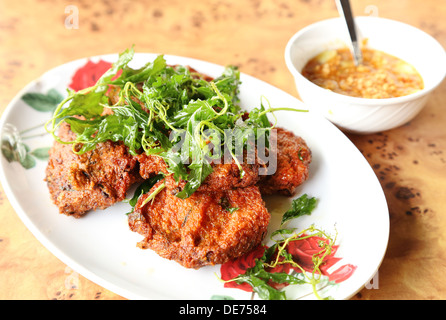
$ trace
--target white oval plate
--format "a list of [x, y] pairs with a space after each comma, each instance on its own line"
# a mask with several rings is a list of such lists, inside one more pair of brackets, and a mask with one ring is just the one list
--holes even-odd
[[[35, 166], [27, 170], [17, 161], [9, 162], [5, 155], [1, 156], [0, 172], [1, 182], [9, 200], [21, 219], [38, 240], [65, 264], [92, 281], [128, 299], [210, 299], [215, 296], [227, 296], [237, 299], [251, 299], [251, 294], [238, 289], [225, 288], [220, 280], [220, 266], [207, 267], [196, 270], [186, 269], [175, 262], [163, 259], [150, 250], [142, 250], [136, 247], [136, 243], [142, 240], [141, 236], [129, 230], [127, 220], [128, 204], [120, 203], [108, 209], [91, 212], [79, 220], [59, 214], [57, 208], [51, 201], [44, 178], [44, 174], [47, 162], [37, 158], [31, 153]], [[373, 171], [363, 156], [341, 131], [325, 119], [311, 112], [303, 113], [282, 111], [276, 113], [279, 126], [287, 128], [304, 138], [313, 152], [313, 161], [310, 168], [310, 178], [298, 189], [298, 195], [305, 193], [320, 200], [313, 214], [296, 219], [295, 226], [304, 230], [312, 224], [330, 232], [337, 230], [339, 248], [336, 254], [342, 258], [340, 264], [351, 264], [357, 267], [355, 271], [346, 281], [325, 288], [323, 294], [338, 299], [347, 299], [363, 288], [376, 274], [386, 251], [389, 233], [389, 220], [387, 204], [381, 187]], [[4, 133], [5, 125], [12, 124], [19, 131], [25, 131], [47, 121], [52, 113], [37, 111], [21, 100], [23, 95], [30, 92], [46, 93], [52, 88], [64, 95], [74, 73], [86, 63], [88, 59], [81, 59], [54, 68], [28, 85], [11, 101], [1, 118], [0, 128]], [[273, 107], [291, 107], [305, 109], [304, 105], [294, 97], [266, 83], [242, 73], [240, 95], [242, 107], [248, 109], [259, 107], [262, 94]], [[165, 55], [168, 64], [190, 65], [200, 72], [213, 76], [220, 75], [224, 67], [202, 61], [183, 57]], [[38, 135], [22, 141], [28, 146], [29, 153], [52, 145], [52, 136], [39, 134], [45, 130], [41, 127], [22, 134], [22, 136]], [[266, 201], [272, 215], [271, 230], [277, 227], [282, 213], [289, 209], [290, 199], [282, 197], [269, 197]], [[310, 288], [304, 286], [294, 289], [292, 298], [315, 299]], [[137, 54], [130, 65], [140, 66], [155, 58], [157, 54]], [[90, 58], [94, 61], [103, 60], [111, 62], [117, 60], [117, 54]]]

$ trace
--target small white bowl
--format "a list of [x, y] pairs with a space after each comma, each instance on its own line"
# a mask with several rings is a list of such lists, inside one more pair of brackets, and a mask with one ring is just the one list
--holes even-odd
[[294, 77], [298, 93], [300, 97], [310, 110], [320, 113], [344, 131], [362, 134], [375, 133], [395, 128], [404, 124], [411, 120], [421, 111], [428, 99], [429, 95], [443, 80], [446, 74], [446, 53], [443, 47], [432, 37], [426, 33], [412, 26], [400, 22], [378, 17], [355, 17], [355, 23], [359, 39], [368, 39], [367, 46], [373, 49], [379, 50], [404, 60], [416, 68], [424, 80], [424, 89], [406, 96], [384, 99], [370, 99], [353, 97], [336, 93], [317, 86], [301, 75], [301, 71], [307, 62], [322, 51], [344, 47], [349, 45], [349, 35], [344, 21], [340, 17], [321, 21], [308, 26], [296, 33], [289, 41], [285, 50], [285, 60], [288, 68]]

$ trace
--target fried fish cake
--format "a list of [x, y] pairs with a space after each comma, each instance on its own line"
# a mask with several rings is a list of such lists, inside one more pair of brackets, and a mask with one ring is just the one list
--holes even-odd
[[152, 249], [161, 257], [175, 261], [187, 268], [198, 268], [208, 265], [220, 264], [240, 256], [256, 247], [263, 239], [266, 233], [270, 217], [262, 199], [258, 187], [253, 186], [218, 192], [196, 192], [186, 199], [177, 198], [172, 189], [165, 188], [151, 200], [144, 204], [145, 199], [164, 182], [163, 180], [155, 184], [150, 192], [140, 197], [134, 211], [128, 216], [129, 228], [145, 237], [137, 246], [144, 249]]
[[[72, 144], [63, 144], [55, 141], [51, 149], [45, 177], [53, 202], [58, 206], [60, 213], [79, 218], [89, 211], [97, 209], [104, 209], [116, 203], [125, 199], [127, 191], [132, 184], [140, 179], [138, 172], [138, 163], [135, 157], [129, 154], [128, 148], [121, 143], [116, 143], [109, 141], [98, 144], [95, 149], [80, 155], [75, 154], [72, 149]], [[71, 141], [75, 140], [75, 135], [70, 129], [69, 123], [62, 123], [59, 132], [59, 137], [64, 141]]]
[[288, 196], [294, 195], [296, 188], [308, 179], [309, 175], [309, 166], [312, 160], [312, 154], [304, 139], [285, 129], [281, 128], [276, 128], [277, 138], [277, 143], [276, 148], [268, 151], [276, 156], [277, 169], [272, 175], [262, 176], [259, 183], [260, 190], [263, 195], [268, 195], [276, 193], [282, 194]]

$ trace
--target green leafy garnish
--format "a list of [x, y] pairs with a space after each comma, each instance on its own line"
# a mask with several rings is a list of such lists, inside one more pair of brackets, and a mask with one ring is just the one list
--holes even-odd
[[310, 215], [316, 206], [317, 202], [316, 198], [312, 197], [310, 199], [306, 193], [298, 198], [293, 200], [291, 208], [283, 214], [281, 224], [282, 225], [289, 220], [299, 217], [303, 215]]
[[141, 207], [145, 206], [149, 201], [153, 201], [153, 200], [159, 192], [160, 192], [166, 187], [165, 182], [163, 182], [145, 199], [141, 205]]
[[230, 207], [226, 209], [228, 212], [233, 213], [241, 208], [237, 207]]
[[[265, 249], [262, 257], [255, 260], [255, 265], [236, 277], [225, 282], [230, 282], [234, 281], [238, 284], [247, 283], [252, 287], [253, 292], [257, 293], [261, 299], [268, 300], [287, 300], [285, 291], [280, 289], [280, 284], [293, 285], [311, 284], [313, 292], [318, 299], [329, 299], [320, 296], [317, 289], [317, 285], [322, 281], [322, 273], [320, 268], [324, 263], [327, 256], [331, 255], [333, 251], [333, 247], [336, 240], [322, 230], [313, 225], [303, 231], [297, 232], [295, 228], [282, 228], [274, 231], [271, 235], [271, 239], [274, 243], [269, 247]], [[313, 237], [318, 237], [317, 242], [320, 250], [312, 255], [313, 268], [311, 272], [299, 264], [299, 258], [294, 257], [289, 251], [290, 243], [297, 241], [305, 241]], [[316, 198], [309, 198], [307, 194], [304, 194], [293, 201], [292, 208], [284, 213], [281, 225], [283, 225], [286, 221], [297, 218], [303, 215], [312, 213], [316, 206], [317, 202]], [[281, 273], [273, 269], [285, 265], [289, 268], [283, 268]]]
[[137, 187], [132, 198], [128, 200], [128, 202], [132, 209], [131, 210], [128, 214], [132, 212], [133, 212], [134, 209], [140, 197], [150, 191], [151, 189], [156, 183], [164, 178], [164, 174], [159, 174], [155, 176], [145, 180]]
[[218, 203], [222, 208], [230, 213], [233, 213], [241, 208], [238, 207], [232, 207], [230, 203], [228, 198], [224, 197], [223, 197], [218, 200]]
[[[106, 73], [92, 87], [77, 91], [68, 90], [68, 96], [57, 106], [51, 119], [47, 122], [46, 127], [60, 143], [72, 144], [74, 153], [81, 154], [93, 149], [99, 143], [109, 140], [116, 142], [121, 141], [129, 148], [129, 152], [135, 155], [142, 152], [159, 155], [165, 160], [169, 171], [177, 182], [181, 179], [187, 182], [185, 187], [176, 195], [181, 198], [187, 198], [195, 191], [212, 171], [211, 162], [216, 156], [215, 149], [227, 147], [231, 156], [242, 172], [237, 155], [236, 145], [230, 141], [228, 135], [235, 131], [237, 143], [244, 143], [250, 136], [242, 132], [257, 132], [259, 128], [266, 129], [261, 133], [267, 136], [272, 127], [265, 114], [280, 110], [307, 111], [288, 108], [263, 108], [255, 109], [247, 116], [238, 106], [239, 99], [240, 73], [235, 66], [227, 66], [221, 75], [211, 81], [207, 81], [203, 76], [184, 66], [169, 66], [162, 54], [138, 69], [133, 69], [129, 65], [133, 58], [134, 50], [130, 48], [119, 55], [118, 59]], [[69, 123], [77, 138], [72, 141], [62, 141], [56, 134], [58, 127], [64, 122]], [[111, 105], [106, 91], [112, 86], [119, 89], [118, 101]], [[178, 144], [184, 145], [189, 148], [178, 148]], [[109, 109], [113, 110], [112, 114], [103, 112]]]
[[[317, 289], [317, 285], [322, 281], [322, 274], [320, 267], [324, 264], [326, 257], [332, 253], [333, 247], [335, 240], [325, 232], [312, 226], [298, 233], [294, 233], [287, 237], [283, 237], [279, 240], [275, 240], [275, 244], [265, 250], [263, 256], [255, 261], [255, 266], [247, 269], [245, 273], [227, 281], [234, 281], [239, 284], [246, 283], [250, 285], [255, 293], [257, 293], [261, 299], [268, 300], [287, 300], [285, 291], [276, 288], [270, 283], [291, 285], [296, 284], [300, 285], [305, 284], [309, 284], [313, 287], [313, 292], [318, 299], [329, 299], [320, 296]], [[312, 273], [305, 270], [293, 256], [287, 251], [289, 243], [295, 241], [302, 241], [312, 237], [322, 237], [327, 241], [320, 241], [319, 246], [320, 250], [311, 256], [314, 263]], [[274, 272], [273, 269], [281, 265], [286, 265], [299, 270], [290, 272]]]

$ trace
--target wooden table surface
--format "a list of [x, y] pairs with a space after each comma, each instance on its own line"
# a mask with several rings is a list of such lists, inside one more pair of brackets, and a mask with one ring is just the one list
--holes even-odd
[[[197, 1], [167, 0], [131, 1], [0, 0], [0, 114], [20, 89], [49, 69], [72, 60], [93, 55], [119, 52], [135, 43], [136, 52], [153, 52], [192, 57], [223, 65], [230, 64], [238, 65], [241, 71], [261, 79], [297, 97], [292, 77], [285, 66], [284, 49], [289, 38], [300, 29], [311, 23], [338, 15], [334, 1], [306, 0], [294, 1], [272, 0], [219, 0]], [[390, 213], [390, 239], [386, 255], [372, 286], [359, 292], [351, 299], [446, 299], [446, 111], [446, 83], [442, 83], [435, 91], [427, 105], [415, 119], [402, 127], [377, 134], [348, 136], [367, 159], [380, 181], [386, 196]], [[17, 216], [0, 185], [0, 299], [124, 299], [119, 296], [86, 279], [66, 266], [36, 240]], [[376, 15], [401, 21], [420, 28], [433, 36], [446, 48], [446, 2], [435, 0], [392, 0], [388, 1], [351, 0], [355, 15]], [[74, 5], [78, 13], [78, 26], [73, 24], [74, 20], [66, 20], [72, 12], [69, 5]]]

